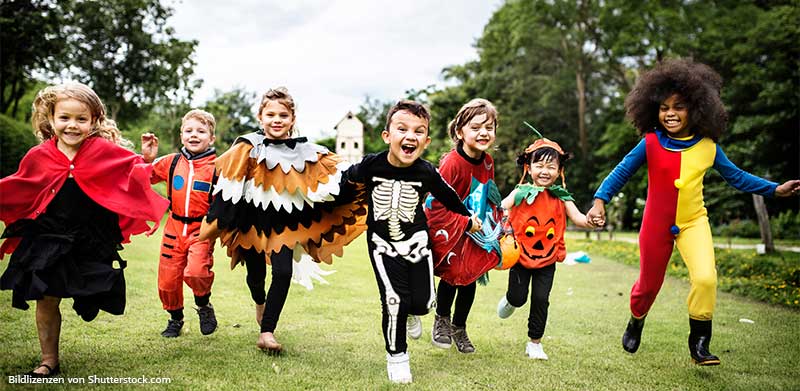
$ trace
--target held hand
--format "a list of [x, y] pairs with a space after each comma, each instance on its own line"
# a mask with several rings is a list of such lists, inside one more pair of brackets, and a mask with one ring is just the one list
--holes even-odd
[[775, 192], [775, 197], [786, 197], [800, 195], [800, 180], [790, 180], [776, 187]]
[[152, 133], [145, 133], [141, 135], [142, 153], [145, 162], [149, 163], [153, 161], [157, 157], [158, 149], [159, 142], [157, 137]]
[[480, 230], [481, 230], [481, 222], [478, 217], [477, 215], [472, 215], [470, 219], [471, 219], [472, 223], [471, 227], [469, 231], [470, 233], [474, 233]]
[[592, 208], [587, 212], [586, 216], [588, 222], [596, 227], [604, 226], [605, 222], [605, 204], [603, 200], [599, 199], [595, 199]]

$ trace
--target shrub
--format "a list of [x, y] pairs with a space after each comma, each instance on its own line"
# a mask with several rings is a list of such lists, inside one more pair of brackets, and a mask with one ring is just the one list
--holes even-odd
[[22, 158], [32, 146], [38, 144], [38, 140], [33, 134], [30, 125], [15, 120], [5, 115], [0, 114], [0, 177], [5, 177], [17, 171], [19, 163]]
[[777, 239], [795, 239], [800, 238], [800, 211], [794, 212], [788, 210], [782, 212], [776, 216], [771, 218], [770, 221], [773, 237]]
[[712, 226], [712, 230], [715, 236], [731, 237], [760, 238], [760, 229], [758, 223], [755, 221], [747, 219], [735, 219], [725, 224], [723, 224]]

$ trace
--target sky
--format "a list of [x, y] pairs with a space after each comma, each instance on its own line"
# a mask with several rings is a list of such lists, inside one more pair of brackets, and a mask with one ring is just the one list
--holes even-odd
[[445, 85], [440, 73], [444, 67], [478, 59], [474, 44], [502, 0], [425, 1], [307, 0], [280, 1], [268, 0], [185, 0], [171, 4], [176, 13], [167, 21], [179, 39], [197, 39], [195, 77], [205, 80], [203, 86], [195, 95], [195, 105], [199, 105], [212, 97], [215, 90], [228, 91], [241, 87], [260, 96], [269, 88], [286, 86], [295, 100], [299, 134], [313, 139], [334, 136], [333, 127], [350, 111], [356, 112], [367, 96], [383, 101], [401, 100], [408, 89], [421, 89], [432, 84]]

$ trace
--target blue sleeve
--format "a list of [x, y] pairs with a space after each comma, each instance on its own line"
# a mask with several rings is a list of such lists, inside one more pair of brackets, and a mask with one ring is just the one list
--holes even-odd
[[619, 191], [627, 182], [631, 177], [642, 165], [646, 160], [646, 154], [645, 139], [643, 138], [623, 159], [603, 181], [593, 198], [598, 198], [608, 203], [614, 195], [616, 195]]
[[764, 196], [773, 197], [778, 184], [759, 177], [742, 170], [733, 164], [724, 153], [719, 145], [717, 145], [713, 167], [723, 178], [728, 184], [740, 191], [757, 194]]

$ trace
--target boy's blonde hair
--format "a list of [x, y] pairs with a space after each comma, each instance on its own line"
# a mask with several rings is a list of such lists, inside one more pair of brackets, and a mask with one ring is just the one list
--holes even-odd
[[481, 98], [475, 98], [463, 105], [453, 120], [449, 124], [448, 128], [450, 137], [454, 143], [458, 143], [460, 141], [458, 138], [457, 131], [466, 125], [475, 117], [479, 115], [486, 114], [488, 118], [486, 119], [492, 119], [496, 129], [498, 122], [498, 112], [494, 105], [488, 100]]
[[[289, 93], [287, 87], [278, 87], [273, 89], [272, 88], [263, 94], [257, 113], [257, 118], [260, 118], [263, 109], [269, 101], [275, 101], [286, 107], [286, 109], [290, 111], [293, 118], [296, 118], [295, 111], [295, 103], [292, 97]], [[289, 132], [290, 136], [294, 131], [294, 126]]]
[[55, 137], [54, 124], [54, 111], [56, 103], [63, 99], [74, 99], [86, 105], [91, 114], [92, 129], [89, 136], [99, 136], [125, 148], [132, 149], [133, 145], [130, 141], [124, 138], [113, 120], [106, 117], [106, 108], [96, 93], [87, 85], [77, 82], [69, 82], [62, 84], [49, 86], [39, 91], [33, 102], [31, 122], [34, 134], [41, 141], [45, 141]]
[[214, 135], [216, 123], [215, 118], [212, 114], [203, 110], [199, 109], [192, 109], [183, 116], [181, 125], [181, 129], [182, 129], [186, 121], [193, 118], [197, 120], [206, 126], [207, 126], [211, 135]]

